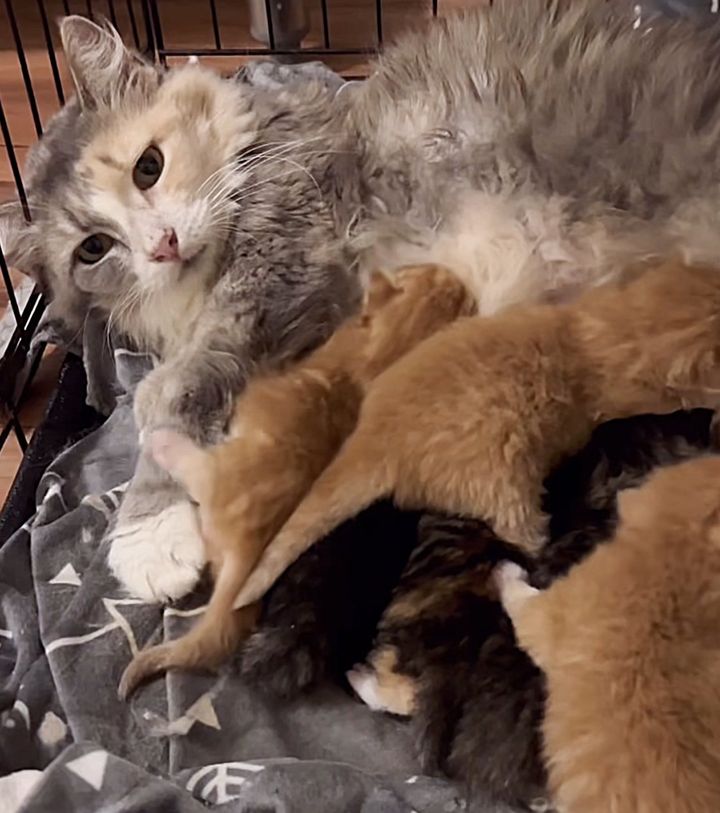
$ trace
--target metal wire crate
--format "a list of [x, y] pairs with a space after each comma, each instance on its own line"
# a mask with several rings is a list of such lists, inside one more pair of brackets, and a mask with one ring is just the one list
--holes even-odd
[[[0, 94], [0, 126], [5, 154], [4, 174], [0, 179], [1, 198], [18, 198], [28, 219], [32, 218], [22, 181], [22, 154], [33, 140], [42, 135], [44, 121], [72, 94], [72, 85], [65, 71], [55, 21], [59, 17], [72, 13], [109, 20], [131, 44], [150, 57], [168, 65], [177, 59], [197, 56], [219, 67], [236, 67], [243, 59], [268, 55], [287, 60], [322, 59], [348, 76], [363, 75], [367, 58], [382, 45], [384, 37], [420, 17], [438, 14], [438, 0], [285, 0], [93, 0], [4, 0], [5, 30], [1, 32], [3, 55], [14, 63], [1, 66], [5, 77], [8, 68], [15, 70], [16, 83], [2, 87]], [[23, 452], [28, 444], [18, 415], [45, 349], [41, 343], [34, 348], [31, 343], [45, 307], [41, 293], [27, 284], [18, 292], [18, 275], [9, 268], [0, 245], [0, 320], [0, 402], [0, 449], [13, 434]], [[186, 26], [191, 17], [193, 30], [190, 38]], [[32, 130], [18, 136], [30, 124]], [[3, 290], [7, 301], [3, 312]]]

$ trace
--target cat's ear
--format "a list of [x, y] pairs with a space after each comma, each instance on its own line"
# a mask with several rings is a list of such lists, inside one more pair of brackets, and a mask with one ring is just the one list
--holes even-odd
[[123, 95], [128, 86], [147, 91], [157, 86], [157, 71], [137, 54], [126, 48], [118, 32], [109, 24], [103, 27], [82, 16], [72, 15], [63, 19], [60, 25], [61, 41], [81, 105], [87, 109], [109, 104], [113, 99]]
[[37, 240], [34, 226], [26, 220], [20, 203], [16, 201], [11, 201], [0, 205], [0, 243], [6, 262], [20, 271], [38, 279], [39, 270], [36, 255]]
[[366, 299], [366, 310], [370, 312], [375, 311], [387, 304], [387, 302], [402, 290], [401, 286], [394, 282], [389, 275], [381, 271], [374, 271], [371, 277]]
[[152, 432], [148, 440], [150, 453], [159, 466], [169, 474], [184, 488], [192, 499], [201, 502], [206, 493], [206, 488], [209, 477], [207, 462], [208, 454], [185, 435], [169, 429], [159, 429]]

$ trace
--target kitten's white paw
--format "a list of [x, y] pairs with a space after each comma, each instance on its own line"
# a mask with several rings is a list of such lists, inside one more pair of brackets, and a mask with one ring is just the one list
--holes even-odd
[[514, 562], [510, 561], [506, 561], [495, 568], [493, 576], [496, 586], [500, 593], [518, 583], [527, 583], [527, 573], [521, 566]]
[[537, 595], [539, 591], [527, 583], [527, 572], [515, 562], [505, 562], [494, 569], [493, 578], [505, 611], [513, 618], [513, 613], [519, 609], [527, 600]]
[[357, 666], [346, 673], [346, 677], [352, 688], [358, 696], [368, 707], [374, 711], [386, 711], [388, 710], [380, 695], [379, 684], [376, 673], [367, 667]]
[[158, 514], [141, 520], [120, 525], [113, 532], [108, 559], [109, 567], [120, 582], [133, 596], [149, 602], [161, 603], [180, 598], [190, 592], [197, 583], [206, 560], [204, 544], [200, 535], [194, 508], [189, 502], [180, 502], [168, 507]]
[[384, 675], [381, 683], [377, 673], [369, 666], [357, 666], [346, 673], [347, 680], [360, 699], [373, 711], [386, 712], [400, 716], [411, 716], [415, 709], [415, 688], [413, 680], [401, 674]]

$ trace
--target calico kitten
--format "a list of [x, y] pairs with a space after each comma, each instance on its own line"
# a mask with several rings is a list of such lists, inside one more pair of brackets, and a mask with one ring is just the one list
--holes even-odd
[[261, 553], [354, 428], [365, 390], [376, 376], [427, 337], [476, 308], [463, 284], [450, 272], [434, 265], [398, 270], [393, 283], [382, 274], [375, 274], [363, 313], [340, 328], [323, 346], [288, 371], [253, 378], [237, 403], [229, 441], [204, 451], [188, 438], [168, 430], [156, 431], [150, 441], [158, 462], [178, 480], [198, 504], [200, 524], [216, 584], [208, 608], [195, 627], [180, 639], [144, 650], [135, 657], [122, 676], [119, 693], [124, 698], [145, 678], [167, 668], [213, 668], [230, 654], [255, 621], [255, 609], [232, 611], [233, 600]]
[[542, 593], [524, 581], [522, 568], [511, 562], [500, 567], [497, 578], [503, 604], [511, 619], [520, 644], [545, 672], [548, 693], [542, 730], [544, 758], [548, 769], [550, 791], [559, 810], [570, 813], [653, 813], [666, 810], [675, 813], [714, 813], [720, 804], [720, 645], [717, 625], [720, 603], [720, 457], [706, 457], [659, 470], [642, 486], [619, 494], [619, 525], [612, 539]]
[[[336, 97], [324, 83], [296, 81], [281, 89], [222, 79], [197, 63], [166, 69], [125, 48], [116, 32], [77, 16], [65, 19], [60, 34], [78, 95], [50, 122], [28, 158], [26, 180], [33, 221], [27, 225], [17, 204], [0, 209], [3, 249], [10, 262], [38, 276], [50, 296], [50, 316], [77, 337], [90, 308], [159, 358], [158, 366], [136, 390], [136, 417], [142, 430], [172, 423], [197, 440], [216, 443], [226, 427], [237, 395], [257, 363], [283, 364], [316, 347], [357, 306], [367, 269], [438, 260], [449, 265], [467, 282], [484, 314], [549, 295], [561, 300], [640, 257], [677, 251], [687, 257], [719, 262], [720, 134], [718, 28], [657, 19], [634, 26], [633, 4], [623, 0], [527, 0], [496, 4], [435, 21], [387, 48], [366, 83]], [[108, 560], [127, 590], [148, 601], [174, 599], [192, 589], [203, 566], [203, 550], [189, 501], [145, 449], [121, 505]]]
[[377, 499], [392, 495], [399, 505], [465, 515], [487, 521], [499, 537], [529, 554], [536, 554], [546, 539], [548, 518], [540, 506], [544, 479], [560, 460], [582, 447], [601, 420], [647, 412], [670, 412], [682, 406], [713, 406], [720, 402], [720, 275], [714, 268], [694, 268], [671, 262], [630, 273], [622, 285], [608, 285], [588, 293], [572, 305], [519, 307], [494, 317], [464, 319], [418, 346], [372, 384], [363, 404], [357, 427], [262, 556], [235, 603], [238, 607], [258, 600], [289, 563], [330, 530]]
[[[379, 623], [373, 648], [364, 666], [354, 668], [347, 676], [349, 683], [361, 699], [373, 709], [411, 717], [417, 710], [417, 685], [429, 665], [451, 653], [454, 662], [459, 664], [476, 655], [481, 643], [498, 627], [501, 610], [490, 578], [495, 566], [508, 558], [526, 562], [512, 547], [502, 542], [483, 521], [427, 515], [420, 522], [418, 544], [412, 552], [390, 602]], [[473, 623], [456, 624], [457, 618], [472, 619]]]

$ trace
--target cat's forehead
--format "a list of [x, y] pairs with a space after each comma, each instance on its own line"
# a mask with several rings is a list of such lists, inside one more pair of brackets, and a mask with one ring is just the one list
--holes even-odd
[[[174, 141], [194, 140], [198, 149], [211, 148], [219, 154], [228, 157], [254, 139], [254, 117], [247, 91], [238, 83], [223, 79], [213, 72], [198, 66], [189, 66], [169, 72], [151, 95], [142, 98], [132, 97], [127, 104], [120, 103], [111, 110], [104, 111], [101, 120], [81, 152], [77, 166], [77, 172], [88, 180], [106, 177], [113, 172], [122, 172], [132, 165], [149, 144], [170, 144]], [[187, 160], [212, 161], [213, 156], [196, 153], [186, 155]]]
[[[68, 223], [61, 209], [68, 206], [80, 221], [93, 210], [87, 197], [96, 189], [113, 188], [118, 174], [127, 177], [132, 166], [148, 144], [160, 141], [184, 140], [183, 147], [195, 142], [197, 149], [187, 155], [189, 163], [194, 159], [205, 164], [229, 160], [232, 155], [252, 142], [256, 135], [256, 120], [247, 88], [197, 65], [170, 70], [160, 83], [142, 93], [132, 93], [116, 101], [112, 108], [83, 111], [74, 99], [50, 120], [44, 136], [31, 150], [26, 167], [27, 184], [40, 218]], [[212, 150], [213, 155], [202, 155], [202, 149]]]

